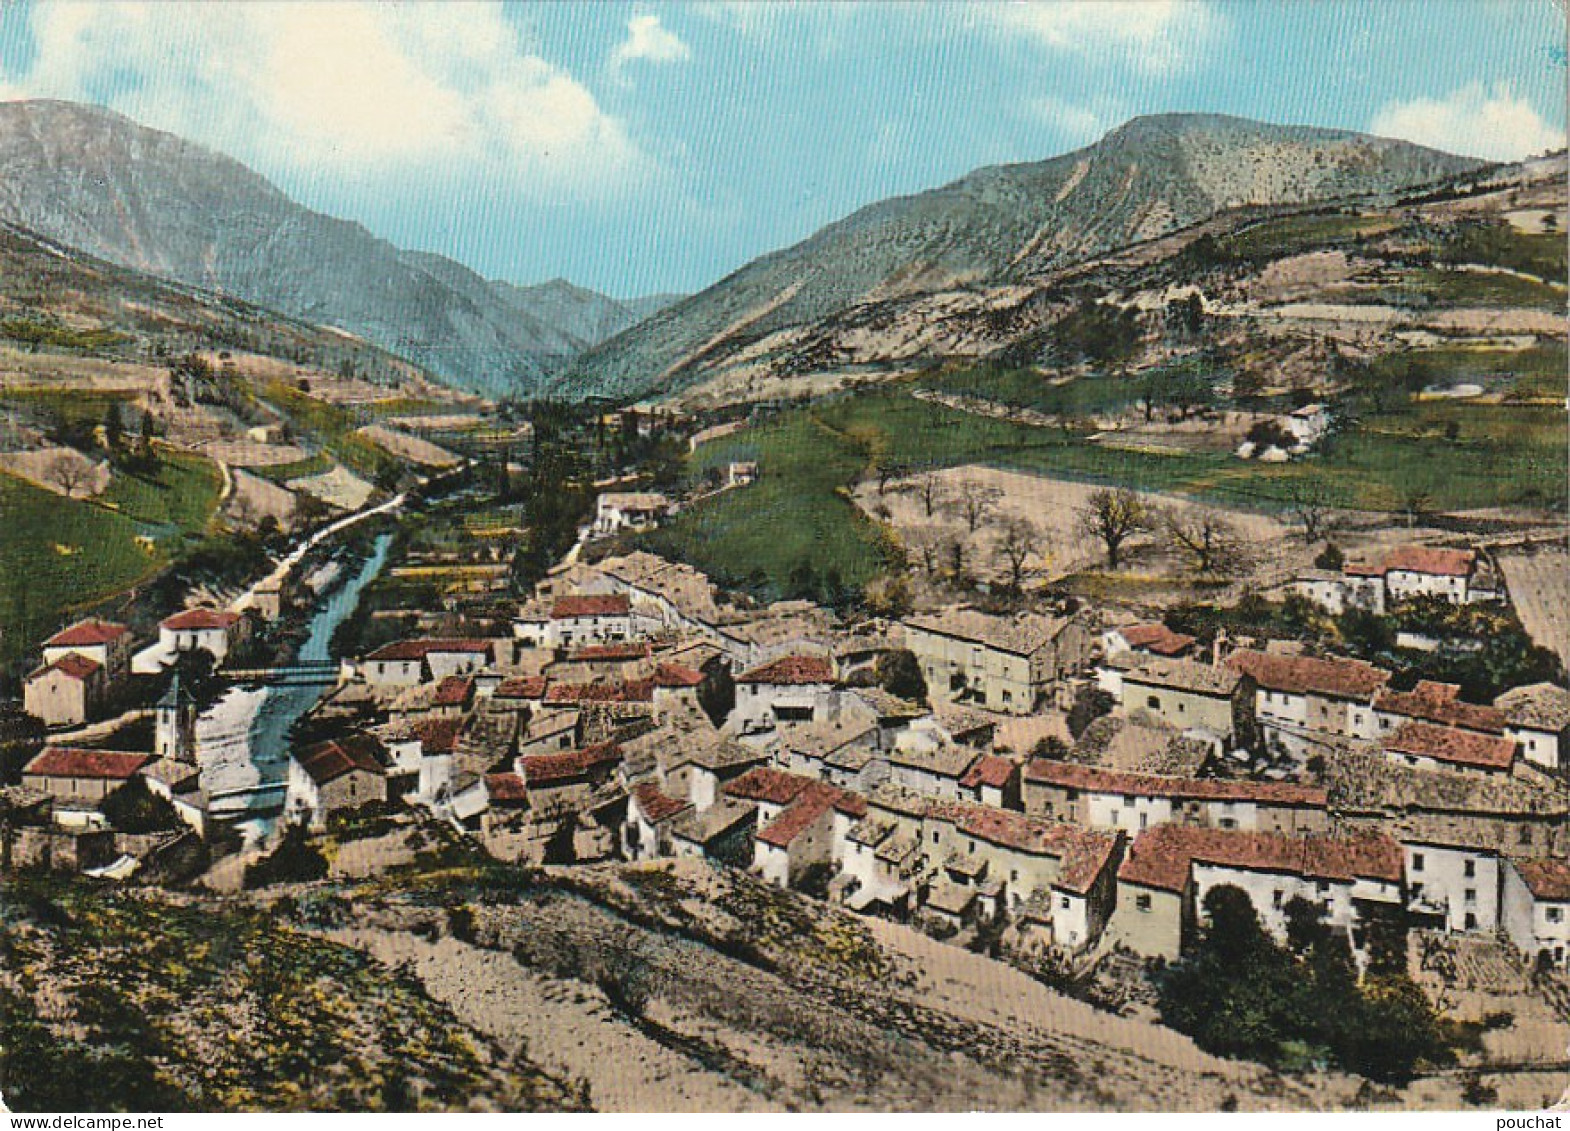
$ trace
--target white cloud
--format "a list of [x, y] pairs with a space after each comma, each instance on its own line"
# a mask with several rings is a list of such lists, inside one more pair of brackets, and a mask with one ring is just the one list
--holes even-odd
[[617, 69], [629, 62], [637, 60], [660, 63], [678, 62], [690, 58], [690, 50], [682, 40], [663, 26], [657, 14], [634, 15], [628, 22], [628, 38], [616, 47], [612, 55], [612, 66]]
[[981, 5], [975, 11], [983, 26], [1008, 37], [1021, 38], [1051, 52], [1080, 55], [1094, 61], [1114, 61], [1151, 74], [1168, 74], [1186, 69], [1195, 63], [1222, 30], [1222, 17], [1207, 3], [1197, 0], [1012, 0], [1008, 3]]
[[1480, 82], [1474, 82], [1438, 99], [1423, 98], [1386, 104], [1374, 115], [1369, 128], [1372, 133], [1407, 140], [1451, 152], [1495, 160], [1514, 160], [1566, 145], [1566, 133], [1544, 121], [1531, 104], [1503, 85], [1488, 89]]
[[1097, 140], [1118, 122], [1127, 116], [1100, 99], [1094, 107], [1050, 96], [1031, 99], [1026, 108], [1031, 117], [1052, 126], [1071, 144], [1083, 144]]
[[54, 3], [39, 5], [31, 15], [38, 56], [28, 73], [5, 77], [28, 94], [102, 102], [139, 120], [204, 142], [265, 167], [307, 169], [359, 180], [463, 167], [539, 195], [605, 190], [647, 172], [650, 162], [585, 86], [529, 49], [497, 4], [486, 2], [390, 5], [359, 1], [331, 3]]
[[748, 36], [765, 36], [775, 31], [787, 16], [810, 14], [815, 6], [784, 3], [779, 0], [705, 0], [693, 6], [694, 13]]

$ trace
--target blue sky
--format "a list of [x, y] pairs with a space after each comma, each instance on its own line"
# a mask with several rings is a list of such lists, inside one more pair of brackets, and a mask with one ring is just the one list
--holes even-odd
[[0, 98], [52, 96], [100, 103], [236, 156], [308, 205], [358, 222], [400, 245], [445, 253], [492, 277], [527, 283], [559, 276], [617, 295], [700, 289], [759, 254], [794, 242], [866, 203], [943, 184], [981, 165], [1041, 159], [1083, 145], [1136, 114], [1185, 109], [1380, 132], [1486, 157], [1511, 158], [1565, 144], [1565, 15], [1551, 0], [1081, 0], [1069, 3], [772, 3], [316, 4], [57, 3], [0, 6]]

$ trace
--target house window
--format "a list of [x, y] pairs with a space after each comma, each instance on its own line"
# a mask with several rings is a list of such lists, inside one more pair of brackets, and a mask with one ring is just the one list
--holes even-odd
[[935, 845], [939, 840], [939, 831], [935, 829], [932, 832], [932, 841]]
[[1228, 817], [1222, 817], [1219, 822], [1219, 826], [1225, 830], [1237, 829], [1237, 822], [1234, 818]]
[[973, 839], [968, 841], [968, 849], [969, 853], [974, 854], [976, 850], [976, 843]]
[[1152, 695], [1147, 697], [1147, 707], [1151, 709], [1159, 709], [1160, 704], [1158, 696]]
[[1412, 859], [1412, 870], [1415, 872], [1420, 872], [1424, 870], [1425, 856], [1421, 853], [1414, 853]]
[[1474, 913], [1468, 912], [1464, 918], [1464, 928], [1468, 930], [1475, 930], [1478, 925], [1477, 917]]
[[1272, 894], [1272, 906], [1280, 909], [1283, 905], [1284, 892], [1280, 889], [1275, 889]]
[[1070, 901], [1068, 897], [1064, 896], [1060, 898], [1060, 908], [1066, 910], [1070, 908]]
[[1554, 907], [1545, 908], [1545, 917], [1547, 922], [1556, 924], [1562, 921], [1563, 913], [1561, 908]]
[[1149, 912], [1151, 909], [1151, 896], [1148, 894], [1138, 894], [1135, 901], [1136, 909], [1142, 912]]
[[1468, 904], [1475, 904], [1477, 901], [1477, 894], [1475, 889], [1469, 888], [1464, 890], [1464, 902]]
[[1019, 878], [1019, 874], [1018, 869], [1012, 869], [1010, 874], [1011, 882], [1018, 882]]
[[1464, 877], [1471, 878], [1475, 877], [1476, 872], [1475, 865], [1475, 861], [1469, 859], [1464, 862]]
[[1125, 796], [1123, 804], [1125, 808], [1134, 808], [1137, 800], [1131, 796]]

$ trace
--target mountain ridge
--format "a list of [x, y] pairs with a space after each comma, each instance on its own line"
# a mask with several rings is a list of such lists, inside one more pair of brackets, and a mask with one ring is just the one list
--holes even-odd
[[1299, 204], [1400, 190], [1481, 167], [1484, 163], [1392, 139], [1321, 127], [1264, 123], [1225, 115], [1171, 113], [1132, 119], [1091, 145], [1040, 161], [982, 167], [935, 189], [868, 204], [791, 246], [757, 257], [715, 284], [591, 350], [555, 381], [556, 385], [631, 395], [679, 391], [774, 334], [831, 318], [863, 305], [979, 286], [1029, 285], [1070, 263], [1179, 230], [1227, 208], [1258, 204]]
[[295, 202], [264, 176], [228, 155], [106, 109], [53, 99], [0, 103], [0, 214], [31, 230], [111, 262], [355, 333], [430, 370], [457, 388], [494, 396], [529, 394], [578, 352], [635, 322], [641, 309], [578, 287], [572, 310], [555, 301], [537, 309], [531, 299], [553, 297], [550, 283], [541, 291], [483, 279], [464, 265], [435, 253], [402, 250], [355, 222], [333, 217]]

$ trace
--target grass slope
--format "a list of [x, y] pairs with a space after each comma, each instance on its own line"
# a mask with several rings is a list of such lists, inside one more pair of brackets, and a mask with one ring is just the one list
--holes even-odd
[[974, 463], [1074, 479], [1197, 496], [1240, 508], [1277, 509], [1287, 501], [1301, 480], [1322, 482], [1338, 506], [1399, 512], [1416, 492], [1430, 508], [1452, 510], [1510, 506], [1564, 507], [1563, 412], [1539, 406], [1414, 401], [1366, 419], [1339, 437], [1322, 457], [1270, 467], [1238, 460], [1230, 454], [1117, 449], [1091, 442], [1085, 430], [1027, 427], [918, 401], [901, 388], [887, 388], [794, 411], [766, 426], [704, 445], [690, 460], [694, 471], [735, 458], [758, 459], [762, 473], [758, 484], [696, 504], [648, 539], [649, 548], [690, 562], [726, 581], [764, 576], [779, 590], [797, 563], [809, 560], [820, 576], [832, 567], [851, 585], [873, 577], [887, 560], [879, 531], [845, 499], [844, 489], [861, 474], [881, 466], [904, 472]]
[[[0, 473], [0, 516], [6, 532], [0, 540], [0, 613], [8, 630], [0, 638], [0, 663], [14, 660], [37, 638], [48, 633], [71, 610], [81, 608], [131, 586], [173, 560], [186, 536], [204, 532], [216, 508], [222, 480], [216, 467], [203, 456], [161, 450], [157, 471], [144, 478], [117, 472], [110, 488], [98, 500], [67, 499], [12, 475]], [[151, 550], [136, 541], [139, 535], [153, 538]]]

